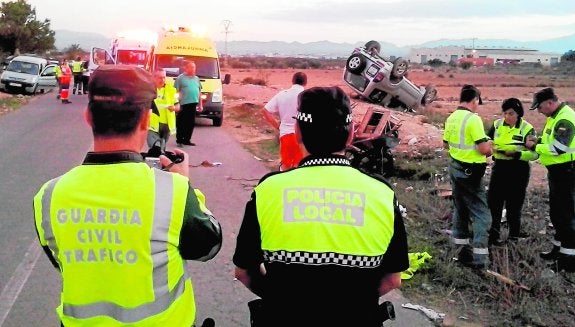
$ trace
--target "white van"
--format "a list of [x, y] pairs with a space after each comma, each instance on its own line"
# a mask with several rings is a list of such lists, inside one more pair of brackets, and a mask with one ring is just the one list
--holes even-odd
[[7, 91], [14, 92], [33, 94], [38, 92], [43, 93], [51, 89], [56, 87], [57, 84], [54, 69], [57, 65], [53, 64], [49, 64], [47, 60], [41, 57], [27, 56], [17, 56], [11, 60], [6, 69], [0, 76], [0, 88]]

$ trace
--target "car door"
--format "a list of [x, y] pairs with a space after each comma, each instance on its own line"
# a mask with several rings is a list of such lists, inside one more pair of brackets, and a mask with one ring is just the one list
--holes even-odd
[[55, 69], [56, 65], [54, 64], [48, 64], [42, 71], [39, 77], [38, 82], [38, 86], [45, 87], [56, 87], [57, 83], [54, 69]]

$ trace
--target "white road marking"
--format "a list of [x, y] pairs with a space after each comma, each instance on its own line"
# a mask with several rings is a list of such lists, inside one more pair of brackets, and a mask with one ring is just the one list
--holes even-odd
[[16, 269], [8, 282], [3, 289], [0, 295], [0, 327], [1, 327], [11, 310], [15, 302], [28, 279], [42, 251], [40, 246], [37, 241], [33, 241], [30, 245], [25, 254], [23, 259]]

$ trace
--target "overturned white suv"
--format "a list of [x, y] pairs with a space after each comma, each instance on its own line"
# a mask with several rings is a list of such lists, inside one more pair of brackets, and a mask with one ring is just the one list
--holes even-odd
[[426, 106], [435, 100], [437, 93], [436, 89], [432, 85], [422, 86], [417, 86], [408, 79], [406, 75], [408, 68], [408, 62], [402, 58], [397, 58], [392, 62], [386, 60], [379, 56], [381, 47], [378, 41], [368, 41], [364, 47], [356, 48], [347, 60], [343, 77], [346, 83], [356, 92], [362, 97], [370, 101], [393, 109], [414, 112], [420, 108]]

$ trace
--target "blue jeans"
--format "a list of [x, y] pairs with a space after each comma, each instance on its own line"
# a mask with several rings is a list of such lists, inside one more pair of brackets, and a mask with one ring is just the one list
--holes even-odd
[[[469, 239], [469, 244], [460, 243], [463, 247], [465, 252], [471, 250], [473, 263], [487, 264], [489, 260], [488, 252], [488, 233], [491, 226], [492, 220], [491, 214], [487, 204], [486, 192], [483, 183], [483, 178], [485, 171], [486, 165], [482, 164], [465, 165], [453, 160], [449, 167], [452, 189], [454, 209], [452, 217], [452, 235], [454, 239], [462, 240]], [[469, 225], [473, 230], [470, 231]]]

